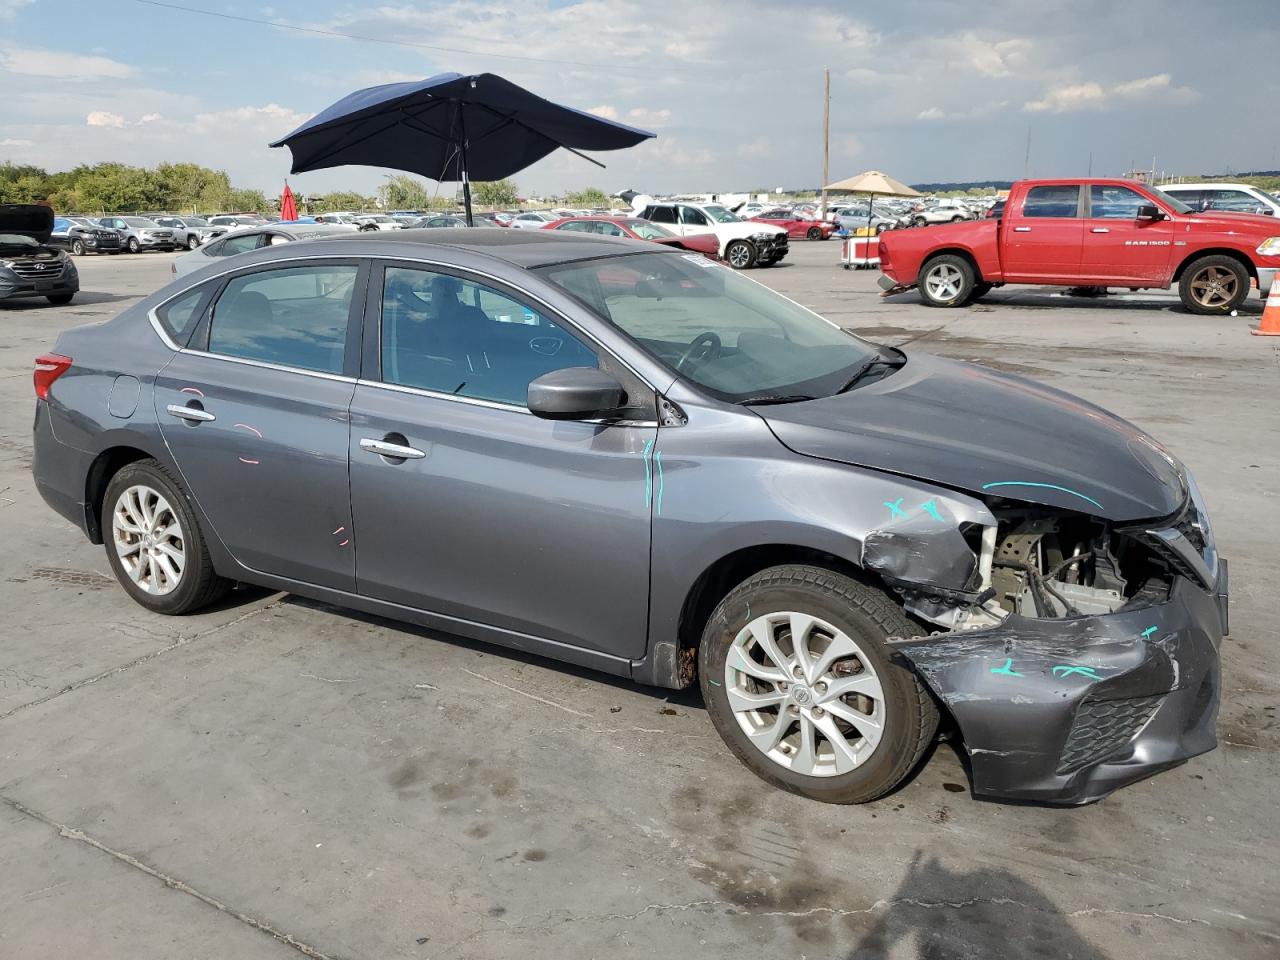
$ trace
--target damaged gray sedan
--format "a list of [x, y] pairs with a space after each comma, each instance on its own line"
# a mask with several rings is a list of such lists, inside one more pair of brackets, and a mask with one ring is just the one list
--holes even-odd
[[944, 724], [965, 744], [976, 795], [1081, 804], [1213, 748], [1220, 687], [1218, 646], [1227, 629], [1227, 572], [1192, 474], [1160, 444], [1127, 422], [1068, 394], [982, 367], [874, 345], [705, 257], [624, 239], [481, 229], [342, 237], [260, 250], [188, 275], [108, 323], [67, 331], [36, 365], [35, 481], [47, 502], [105, 548], [122, 588], [150, 611], [181, 615], [216, 600], [237, 581], [264, 585], [674, 689], [698, 682], [712, 722], [736, 757], [767, 782], [817, 800], [850, 804], [879, 798], [906, 779]]

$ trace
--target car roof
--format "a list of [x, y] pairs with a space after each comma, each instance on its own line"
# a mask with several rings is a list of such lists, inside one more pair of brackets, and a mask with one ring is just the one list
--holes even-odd
[[[552, 231], [513, 231], [502, 228], [458, 228], [417, 228], [388, 233], [344, 234], [318, 238], [318, 242], [335, 245], [334, 256], [363, 256], [406, 257], [448, 249], [455, 249], [527, 269], [563, 263], [636, 253], [665, 252], [650, 242], [598, 235]], [[285, 246], [267, 249], [286, 250]]]
[[1155, 188], [1164, 191], [1198, 190], [1212, 187], [1214, 189], [1225, 188], [1242, 190], [1259, 189], [1253, 185], [1235, 182], [1216, 181], [1208, 182], [1160, 185]]

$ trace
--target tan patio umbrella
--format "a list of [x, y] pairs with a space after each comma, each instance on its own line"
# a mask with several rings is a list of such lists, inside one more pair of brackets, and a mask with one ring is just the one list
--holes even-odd
[[872, 234], [871, 225], [873, 200], [876, 195], [908, 197], [922, 196], [919, 192], [880, 171], [870, 170], [857, 175], [825, 186], [824, 190], [830, 192], [864, 193], [868, 195], [868, 235]]

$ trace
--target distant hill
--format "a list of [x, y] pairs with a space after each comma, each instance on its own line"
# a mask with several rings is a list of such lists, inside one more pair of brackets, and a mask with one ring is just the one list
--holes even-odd
[[920, 183], [910, 185], [913, 189], [926, 194], [949, 192], [961, 192], [976, 189], [987, 191], [1006, 190], [1012, 186], [1013, 181], [1007, 180], [987, 180], [985, 181]]

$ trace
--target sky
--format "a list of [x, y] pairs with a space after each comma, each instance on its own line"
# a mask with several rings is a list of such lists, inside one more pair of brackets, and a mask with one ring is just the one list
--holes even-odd
[[[604, 171], [562, 150], [514, 177], [524, 195], [590, 187], [658, 193], [812, 188], [821, 183], [823, 67], [831, 70], [830, 179], [878, 168], [907, 183], [1122, 173], [1135, 165], [1180, 174], [1280, 168], [1280, 133], [1273, 124], [1280, 95], [1280, 4], [1275, 0], [502, 0], [429, 0], [352, 3], [344, 0], [277, 0], [269, 4], [220, 0], [0, 0], [0, 159], [58, 170], [105, 159], [139, 165], [186, 160], [229, 171], [234, 184], [276, 192], [290, 169], [288, 151], [265, 146], [354, 89], [449, 71], [498, 73], [548, 98], [653, 131], [657, 138], [631, 150], [600, 154]], [[386, 170], [350, 167], [289, 177], [295, 191], [375, 190]]]

